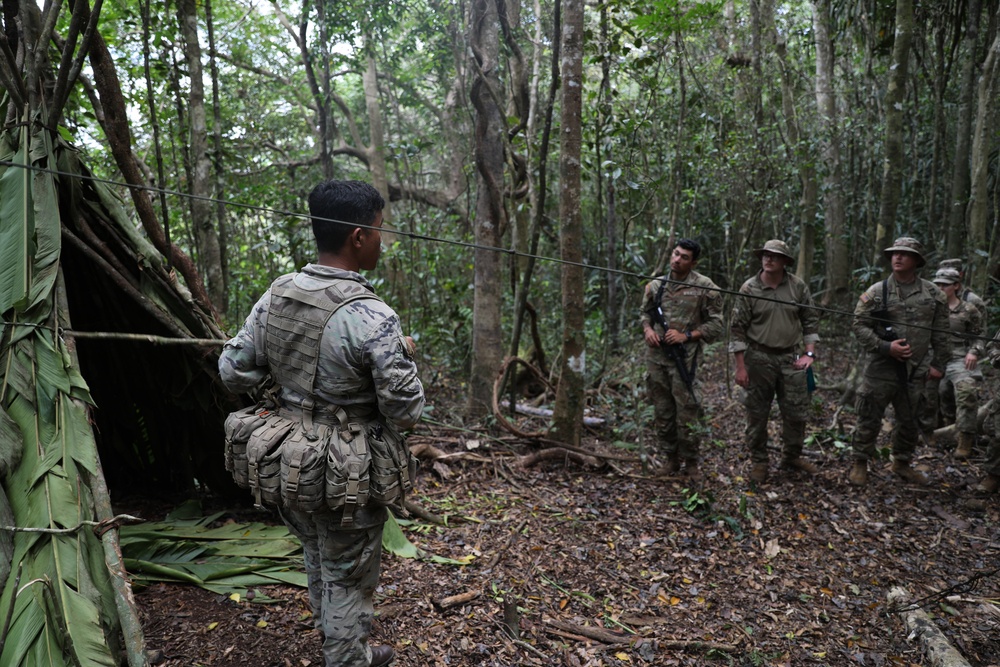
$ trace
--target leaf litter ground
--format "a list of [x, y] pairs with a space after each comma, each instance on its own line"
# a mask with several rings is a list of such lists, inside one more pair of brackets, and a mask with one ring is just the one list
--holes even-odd
[[[417, 520], [405, 530], [412, 541], [427, 552], [471, 563], [462, 568], [384, 555], [373, 641], [394, 645], [398, 666], [619, 665], [921, 665], [927, 658], [885, 600], [890, 588], [901, 585], [916, 599], [951, 592], [924, 607], [950, 641], [975, 667], [1000, 666], [1000, 507], [994, 497], [979, 514], [966, 510], [985, 450], [981, 446], [970, 463], [954, 462], [948, 446], [921, 446], [917, 463], [929, 473], [933, 485], [923, 489], [895, 480], [884, 461], [874, 465], [868, 488], [858, 492], [846, 483], [851, 411], [835, 416], [837, 392], [818, 390], [806, 455], [822, 469], [815, 478], [775, 469], [779, 452], [772, 452], [772, 479], [759, 487], [748, 482], [749, 463], [741, 441], [743, 411], [735, 391], [729, 396], [724, 355], [717, 346], [700, 369], [711, 413], [702, 440], [706, 481], [696, 490], [682, 477], [658, 478], [635, 461], [616, 460], [599, 469], [560, 459], [523, 468], [519, 457], [536, 451], [537, 445], [424, 423], [413, 438], [453, 456], [422, 468], [416, 502], [448, 521], [443, 527]], [[160, 665], [238, 665], [321, 667], [318, 636], [310, 628], [306, 591], [290, 586], [263, 586], [255, 601], [239, 600], [188, 585], [163, 583], [137, 591], [136, 597], [151, 658]], [[226, 508], [225, 520], [279, 522], [274, 514], [203, 497], [206, 512]], [[608, 429], [588, 432], [584, 445], [590, 450], [629, 456], [637, 454], [611, 444], [628, 428], [620, 423], [616, 436]], [[434, 383], [428, 393], [438, 418], [461, 404], [445, 383]], [[137, 499], [118, 509], [160, 520], [170, 507]], [[850, 355], [843, 354], [820, 369], [827, 381], [846, 375]], [[773, 423], [772, 444], [781, 440]]]

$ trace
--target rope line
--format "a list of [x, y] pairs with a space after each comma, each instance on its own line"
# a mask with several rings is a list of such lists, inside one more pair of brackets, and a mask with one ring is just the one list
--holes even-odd
[[[393, 228], [378, 227], [330, 218], [316, 218], [321, 220], [381, 231], [417, 240], [499, 253], [511, 257], [519, 257], [595, 270], [641, 281], [660, 279], [670, 284], [683, 285], [688, 283], [672, 279], [668, 275], [652, 276], [632, 271], [554, 257], [523, 252], [510, 248], [504, 248], [440, 237]], [[80, 179], [117, 187], [137, 189], [141, 191], [166, 194], [177, 197], [209, 202], [256, 212], [305, 219], [313, 219], [309, 214], [264, 206], [247, 204], [209, 196], [196, 195], [149, 185], [133, 185], [120, 181], [13, 162], [8, 160], [0, 160], [0, 166], [22, 168], [42, 173]], [[813, 304], [807, 304], [770, 297], [744, 294], [736, 289], [715, 286], [713, 290], [723, 294], [815, 310], [821, 313], [854, 318], [854, 312]], [[992, 341], [993, 337], [986, 335], [957, 334], [949, 330], [944, 330], [948, 334], [970, 340]], [[934, 332], [939, 331], [931, 326], [915, 324], [905, 324], [910, 328]], [[189, 341], [193, 344], [207, 344], [208, 339], [166, 339]], [[10, 322], [0, 320], [3, 325], [48, 327]], [[67, 332], [82, 338], [87, 334], [101, 332]], [[143, 334], [126, 334], [130, 336], [147, 337]], [[110, 337], [104, 334], [95, 337]]]

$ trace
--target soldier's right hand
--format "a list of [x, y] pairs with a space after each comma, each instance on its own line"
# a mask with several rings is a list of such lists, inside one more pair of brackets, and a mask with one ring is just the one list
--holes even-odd
[[659, 347], [661, 342], [661, 338], [653, 328], [644, 328], [644, 337], [646, 344], [650, 347]]
[[889, 355], [893, 358], [899, 361], [906, 361], [913, 355], [912, 351], [906, 339], [898, 339], [891, 342], [889, 351]]

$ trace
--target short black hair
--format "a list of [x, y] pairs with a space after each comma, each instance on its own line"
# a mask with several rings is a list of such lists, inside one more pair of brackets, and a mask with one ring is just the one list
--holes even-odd
[[693, 261], [698, 260], [701, 252], [701, 246], [697, 241], [687, 238], [681, 238], [676, 244], [676, 246], [691, 252]]
[[370, 184], [360, 181], [328, 180], [317, 185], [309, 195], [308, 202], [313, 232], [319, 252], [339, 252], [352, 229], [358, 226], [366, 226], [374, 224], [377, 213], [385, 207], [385, 201], [381, 194]]

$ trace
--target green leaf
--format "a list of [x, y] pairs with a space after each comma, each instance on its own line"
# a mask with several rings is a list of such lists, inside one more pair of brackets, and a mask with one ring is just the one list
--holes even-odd
[[[3, 158], [22, 166], [7, 167], [0, 175], [0, 313], [5, 313], [12, 308], [22, 308], [25, 304], [30, 286], [30, 259], [34, 253], [34, 222], [31, 199], [30, 172], [28, 168], [27, 133], [26, 128], [22, 132], [17, 151]], [[3, 143], [10, 146], [9, 138]], [[0, 149], [0, 154], [10, 152]]]

